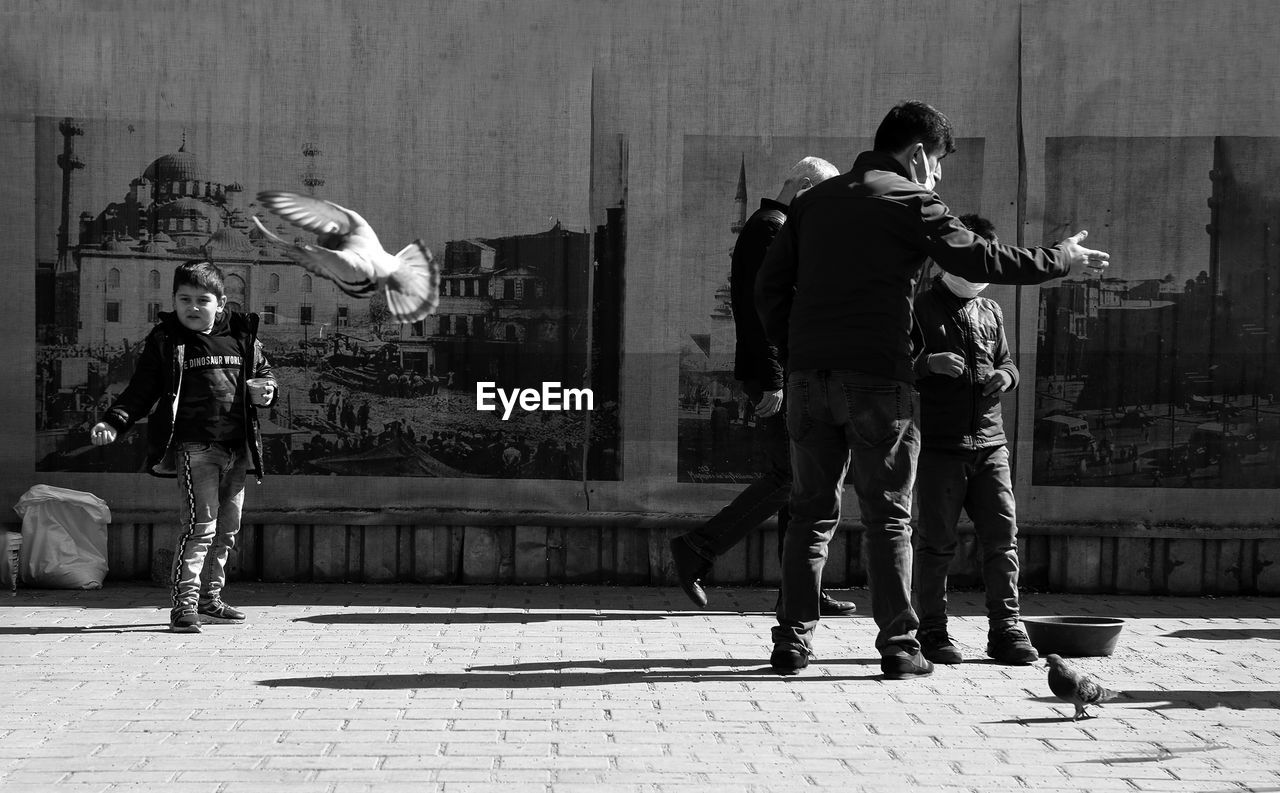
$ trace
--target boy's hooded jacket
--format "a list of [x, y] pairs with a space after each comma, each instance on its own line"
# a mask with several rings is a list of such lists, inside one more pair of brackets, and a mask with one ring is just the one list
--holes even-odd
[[[125, 389], [101, 419], [123, 434], [150, 411], [147, 427], [148, 448], [143, 470], [154, 476], [176, 477], [176, 466], [173, 456], [174, 422], [178, 407], [185, 356], [184, 336], [188, 333], [173, 312], [162, 312], [158, 323], [147, 336], [133, 375]], [[246, 380], [256, 377], [275, 379], [257, 338], [259, 319], [257, 314], [228, 311], [229, 332], [244, 350], [238, 398], [244, 402], [245, 435], [249, 457], [249, 469], [260, 482], [263, 474], [263, 454], [257, 407], [248, 398]], [[279, 396], [277, 388], [272, 395], [272, 402]]]
[[[1000, 394], [983, 395], [985, 384], [994, 370], [1004, 370], [1011, 378], [1011, 391], [1019, 384], [1020, 374], [1012, 359], [1004, 331], [1002, 312], [998, 303], [986, 297], [960, 298], [953, 293], [937, 276], [928, 290], [917, 297], [914, 302], [915, 320], [924, 340], [924, 349], [915, 361], [916, 383], [920, 398], [920, 426], [924, 448], [971, 451], [1006, 444], [1002, 421]], [[958, 378], [934, 373], [928, 367], [928, 355], [947, 352], [959, 354], [965, 361], [965, 370]]]

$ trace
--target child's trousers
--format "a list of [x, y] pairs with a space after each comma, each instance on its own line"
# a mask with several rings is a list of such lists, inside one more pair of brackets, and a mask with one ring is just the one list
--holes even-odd
[[178, 610], [195, 609], [197, 604], [217, 602], [225, 582], [226, 564], [240, 528], [247, 463], [247, 457], [243, 444], [231, 447], [218, 443], [181, 443], [176, 454], [181, 503], [180, 536], [175, 550], [172, 574], [173, 607]]

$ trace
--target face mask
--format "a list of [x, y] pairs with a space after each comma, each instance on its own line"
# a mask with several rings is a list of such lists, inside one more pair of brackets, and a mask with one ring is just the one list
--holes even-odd
[[911, 178], [927, 190], [932, 191], [936, 188], [937, 180], [937, 167], [931, 168], [927, 155], [922, 145], [918, 145], [911, 159]]
[[970, 299], [979, 295], [988, 285], [987, 283], [973, 283], [944, 271], [941, 278], [944, 285], [956, 296], [965, 299]]

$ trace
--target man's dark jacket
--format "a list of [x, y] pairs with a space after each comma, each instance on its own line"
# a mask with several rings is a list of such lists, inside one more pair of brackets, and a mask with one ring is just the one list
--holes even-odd
[[[173, 312], [161, 312], [158, 324], [149, 332], [133, 375], [125, 389], [102, 418], [122, 435], [150, 411], [147, 426], [148, 449], [143, 470], [156, 476], [173, 478], [177, 474], [173, 458], [174, 422], [178, 407], [185, 356], [184, 334], [188, 333]], [[253, 313], [228, 312], [229, 331], [240, 343], [243, 361], [238, 396], [244, 402], [245, 434], [250, 460], [249, 471], [261, 481], [263, 473], [261, 436], [256, 407], [248, 397], [245, 382], [254, 377], [274, 378], [257, 337], [259, 317]], [[277, 388], [273, 393], [272, 402], [279, 396]]]
[[[938, 277], [933, 279], [931, 287], [914, 300], [915, 315], [925, 346], [915, 365], [920, 402], [920, 423], [923, 448], [943, 450], [974, 450], [1006, 444], [1001, 413], [1000, 391], [984, 397], [985, 382], [994, 370], [1003, 370], [1012, 377], [1010, 390], [1017, 387], [1021, 376], [1009, 353], [1000, 305], [985, 297], [963, 298], [956, 296]], [[927, 361], [929, 356], [938, 353], [956, 353], [964, 359], [966, 369], [956, 377], [930, 372]]]
[[768, 251], [756, 284], [756, 305], [768, 339], [780, 348], [788, 370], [841, 369], [908, 382], [914, 381], [913, 360], [920, 344], [913, 331], [912, 291], [926, 258], [932, 258], [942, 269], [973, 282], [1035, 284], [1068, 274], [1066, 255], [1061, 248], [1022, 248], [986, 242], [965, 228], [936, 194], [909, 179], [903, 166], [886, 153], [862, 152], [848, 173], [823, 181], [790, 204], [788, 219]]
[[743, 382], [748, 395], [757, 401], [764, 392], [781, 389], [784, 383], [778, 348], [768, 342], [755, 307], [754, 294], [756, 279], [767, 250], [786, 220], [787, 205], [764, 197], [759, 208], [747, 219], [739, 233], [731, 258], [731, 299], [736, 335], [734, 377]]

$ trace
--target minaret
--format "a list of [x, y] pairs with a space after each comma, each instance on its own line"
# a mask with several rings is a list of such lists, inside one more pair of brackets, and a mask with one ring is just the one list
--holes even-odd
[[57, 158], [57, 163], [62, 172], [61, 214], [58, 235], [57, 255], [60, 269], [62, 268], [70, 247], [69, 238], [69, 227], [72, 175], [72, 171], [84, 168], [84, 164], [74, 153], [73, 137], [84, 135], [83, 129], [74, 123], [72, 118], [67, 117], [60, 122], [58, 128], [64, 139], [63, 151]]
[[739, 180], [735, 199], [736, 219], [731, 225], [731, 231], [736, 235], [741, 231], [748, 216], [748, 198], [745, 169], [745, 154], [743, 154], [740, 169]]
[[59, 124], [58, 128], [64, 140], [62, 153], [57, 156], [57, 164], [62, 172], [62, 187], [60, 224], [57, 236], [57, 257], [54, 272], [54, 323], [66, 341], [75, 341], [77, 335], [80, 293], [79, 272], [72, 260], [70, 238], [70, 212], [72, 185], [72, 172], [85, 167], [83, 162], [74, 153], [73, 138], [84, 134], [83, 129], [74, 123], [72, 118], [66, 117]]
[[[718, 370], [733, 371], [733, 355], [736, 334], [733, 320], [732, 297], [730, 278], [731, 271], [714, 294], [715, 304], [710, 316], [712, 323], [709, 355], [710, 355], [709, 369], [714, 371]], [[735, 218], [730, 227], [735, 237], [742, 231], [748, 216], [747, 193], [744, 153], [741, 162], [737, 189], [734, 201], [735, 211]], [[733, 242], [730, 242], [729, 251], [733, 250]]]

